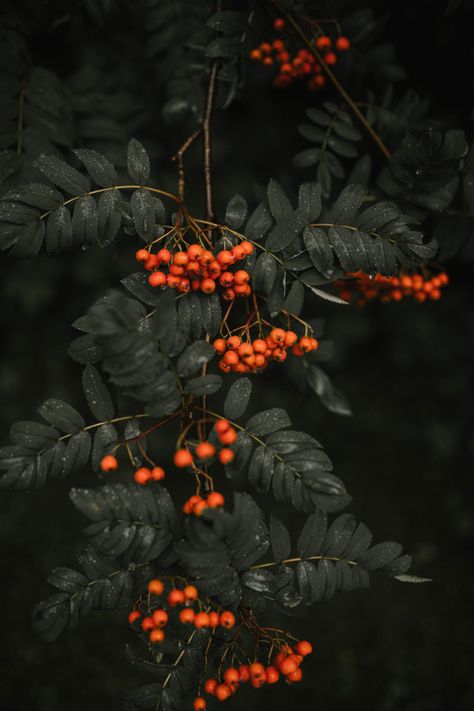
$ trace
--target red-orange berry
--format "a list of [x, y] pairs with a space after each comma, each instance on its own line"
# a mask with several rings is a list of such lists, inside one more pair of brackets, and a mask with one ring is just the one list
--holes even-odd
[[276, 18], [273, 23], [273, 28], [277, 31], [281, 31], [284, 29], [285, 25], [286, 24], [284, 19], [282, 18]]
[[329, 52], [324, 55], [324, 60], [327, 65], [332, 66], [336, 64], [337, 62], [337, 55], [333, 52]]
[[214, 695], [215, 691], [218, 684], [216, 679], [212, 678], [210, 678], [206, 680], [204, 687], [205, 690], [207, 694]]
[[240, 246], [244, 251], [246, 255], [250, 255], [254, 250], [254, 248], [251, 242], [247, 240], [245, 240], [240, 243]]
[[270, 43], [264, 42], [260, 44], [260, 48], [262, 52], [266, 53], [270, 53], [271, 49], [271, 45], [269, 44]]
[[149, 259], [150, 253], [145, 249], [139, 249], [135, 254], [136, 261], [141, 262], [145, 262]]
[[164, 641], [165, 635], [164, 631], [161, 629], [156, 628], [151, 630], [149, 637], [150, 642], [155, 643], [160, 643]]
[[219, 435], [219, 439], [222, 444], [226, 445], [230, 445], [234, 443], [237, 439], [237, 435], [236, 431], [232, 428], [229, 428], [228, 430], [223, 433]]
[[221, 435], [229, 430], [231, 426], [228, 420], [222, 418], [218, 420], [217, 420], [214, 426], [215, 430], [218, 435]]
[[137, 484], [143, 485], [147, 483], [151, 479], [152, 475], [150, 469], [145, 467], [141, 467], [135, 471], [134, 475], [134, 479]]
[[207, 705], [205, 699], [201, 697], [196, 697], [193, 702], [193, 707], [194, 711], [205, 711]]
[[236, 295], [234, 290], [230, 288], [227, 288], [222, 294], [222, 298], [227, 301], [231, 301], [236, 298], [235, 297]]
[[214, 280], [208, 278], [203, 280], [202, 279], [201, 285], [200, 287], [202, 292], [206, 294], [210, 294], [214, 292], [216, 288], [216, 284]]
[[336, 48], [340, 51], [347, 51], [350, 47], [350, 41], [347, 37], [343, 36], [341, 36], [337, 38], [336, 43]]
[[237, 245], [232, 248], [232, 253], [235, 259], [235, 260], [239, 261], [243, 259], [247, 256], [246, 253], [245, 249], [241, 245]]
[[221, 266], [231, 265], [235, 263], [235, 258], [233, 254], [230, 250], [222, 250], [217, 256], [217, 260]]
[[250, 679], [250, 675], [249, 666], [247, 665], [241, 665], [239, 668], [239, 677], [241, 682], [246, 682]]
[[209, 617], [208, 613], [204, 612], [200, 612], [195, 615], [194, 622], [194, 624], [196, 628], [204, 628], [209, 626]]
[[193, 461], [192, 455], [190, 451], [186, 449], [180, 449], [175, 452], [173, 459], [175, 466], [179, 468], [184, 468], [192, 465]]
[[184, 604], [185, 598], [183, 591], [175, 588], [169, 592], [168, 597], [168, 604], [173, 607], [175, 606]]
[[257, 353], [264, 354], [267, 348], [266, 342], [262, 339], [255, 339], [252, 343], [252, 348], [254, 352], [255, 353]]
[[187, 253], [189, 260], [194, 261], [198, 259], [202, 254], [204, 250], [203, 250], [202, 246], [197, 244], [193, 244], [188, 248]]
[[284, 343], [286, 335], [286, 333], [283, 329], [279, 328], [274, 328], [270, 333], [270, 339], [275, 343], [280, 344]]
[[239, 672], [236, 668], [230, 667], [225, 671], [224, 675], [224, 679], [227, 684], [234, 684], [239, 682], [240, 680]]
[[231, 629], [235, 624], [235, 617], [233, 613], [229, 611], [225, 611], [221, 613], [219, 621], [221, 626], [227, 629]]
[[224, 701], [232, 695], [232, 692], [230, 688], [227, 684], [218, 684], [215, 690], [215, 694], [216, 698], [220, 701]]
[[273, 666], [269, 666], [266, 670], [266, 681], [269, 685], [270, 684], [276, 683], [279, 679], [280, 674], [279, 673], [277, 669]]
[[260, 663], [259, 662], [255, 662], [250, 665], [250, 666], [249, 670], [251, 679], [252, 678], [261, 679], [265, 679], [266, 675], [264, 666]]
[[235, 454], [232, 449], [227, 448], [223, 448], [219, 453], [218, 458], [220, 462], [220, 463], [225, 465], [230, 463], [234, 459], [235, 455]]
[[227, 345], [225, 339], [221, 338], [219, 338], [215, 340], [214, 341], [212, 345], [217, 352], [222, 354], [225, 353], [227, 349]]
[[165, 477], [165, 472], [163, 468], [158, 466], [152, 469], [151, 472], [152, 479], [155, 481], [160, 481], [164, 479]]
[[302, 337], [299, 341], [298, 345], [300, 349], [304, 352], [308, 352], [313, 349], [312, 348], [311, 339], [308, 337]]
[[233, 350], [237, 350], [241, 344], [242, 342], [240, 337], [236, 336], [230, 336], [227, 341], [227, 344], [229, 348]]
[[167, 285], [167, 277], [164, 273], [160, 271], [155, 271], [157, 272], [152, 272], [148, 278], [148, 281], [151, 287], [161, 287]]
[[151, 616], [146, 616], [148, 617], [143, 618], [141, 625], [141, 626], [144, 631], [148, 631], [153, 629], [154, 628], [154, 624]]
[[317, 48], [321, 50], [323, 50], [328, 49], [331, 45], [331, 39], [327, 36], [323, 35], [323, 36], [317, 38], [315, 42]]
[[128, 616], [128, 621], [131, 625], [132, 624], [141, 617], [141, 613], [139, 611], [135, 610], [133, 611], [131, 611]]
[[149, 254], [149, 256], [146, 262], [144, 262], [144, 266], [146, 270], [151, 271], [156, 268], [159, 264], [159, 260], [155, 254]]
[[231, 350], [225, 353], [222, 360], [225, 364], [230, 366], [235, 365], [239, 362], [239, 357], [238, 355], [235, 351]]
[[279, 666], [281, 673], [287, 676], [293, 673], [298, 669], [298, 665], [296, 660], [294, 659], [293, 655], [289, 655], [281, 662]]
[[155, 627], [162, 628], [167, 624], [168, 620], [168, 613], [162, 609], [158, 609], [153, 612], [152, 617]]
[[203, 511], [207, 508], [208, 508], [207, 501], [203, 499], [202, 499], [198, 502], [197, 502], [193, 508], [193, 511], [194, 515], [198, 516], [198, 517], [202, 515]]
[[165, 249], [160, 249], [157, 254], [156, 256], [159, 262], [168, 264], [171, 260], [172, 256], [169, 250]]
[[298, 338], [297, 334], [292, 331], [287, 331], [285, 335], [284, 343], [285, 347], [290, 348], [295, 345], [296, 341], [297, 342]]
[[200, 442], [197, 446], [195, 451], [197, 456], [201, 459], [207, 459], [213, 457], [216, 451], [215, 446], [211, 443], [206, 441], [204, 442]]
[[189, 260], [189, 256], [186, 252], [180, 251], [176, 252], [173, 256], [173, 263], [179, 266], [185, 266], [188, 264]]
[[209, 611], [209, 625], [212, 629], [213, 628], [217, 627], [219, 623], [219, 615], [220, 614], [215, 611], [211, 611], [210, 613]]
[[186, 501], [183, 507], [183, 511], [185, 514], [189, 514], [193, 512], [194, 506], [201, 501], [202, 501], [202, 497], [201, 497], [197, 495], [193, 495]]
[[159, 596], [163, 593], [164, 587], [164, 586], [161, 580], [157, 579], [154, 579], [150, 580], [147, 586], [148, 592], [149, 592], [155, 595]]
[[186, 607], [181, 610], [179, 614], [179, 619], [181, 623], [185, 624], [189, 624], [194, 622], [195, 614], [194, 610], [190, 607]]
[[239, 347], [237, 352], [240, 357], [243, 358], [250, 355], [253, 355], [254, 351], [252, 345], [249, 343], [242, 343]]
[[187, 600], [191, 600], [193, 601], [197, 599], [199, 594], [197, 588], [193, 585], [188, 585], [184, 587], [183, 592]]
[[224, 496], [219, 492], [214, 491], [207, 498], [207, 504], [209, 508], [216, 508], [224, 505], [225, 501]]
[[299, 668], [293, 672], [287, 675], [287, 681], [291, 683], [298, 682], [302, 679], [303, 674], [301, 669]]
[[100, 467], [102, 471], [106, 472], [116, 470], [118, 467], [118, 461], [116, 457], [112, 455], [107, 455], [102, 458], [100, 463]]
[[258, 49], [254, 49], [250, 51], [249, 55], [251, 60], [254, 61], [260, 61], [262, 58], [262, 52]]
[[301, 640], [296, 646], [296, 648], [295, 648], [298, 653], [304, 657], [312, 653], [313, 649], [311, 644], [310, 642], [305, 640]]

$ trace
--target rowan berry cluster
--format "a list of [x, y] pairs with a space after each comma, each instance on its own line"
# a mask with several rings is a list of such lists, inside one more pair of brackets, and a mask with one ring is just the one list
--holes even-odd
[[194, 455], [189, 447], [177, 449], [173, 459], [175, 466], [179, 468], [185, 468], [193, 465], [196, 459], [203, 461], [208, 461], [213, 459], [216, 455], [221, 464], [228, 464], [234, 457], [234, 452], [229, 447], [237, 440], [237, 432], [226, 419], [221, 418], [215, 421], [214, 428], [218, 438], [220, 445], [224, 445], [219, 449], [209, 441], [202, 441], [194, 446]]
[[[137, 484], [144, 485], [152, 481], [162, 481], [165, 477], [165, 471], [161, 466], [145, 467], [142, 466], [136, 469], [134, 473], [134, 479]], [[100, 463], [100, 467], [103, 472], [115, 471], [118, 467], [118, 460], [114, 455], [110, 454], [103, 457]]]
[[422, 303], [428, 299], [439, 300], [441, 296], [441, 288], [448, 284], [449, 278], [445, 271], [433, 276], [427, 277], [421, 274], [415, 274], [411, 275], [405, 274], [395, 277], [386, 277], [379, 274], [373, 277], [360, 272], [348, 274], [349, 279], [339, 280], [335, 283], [342, 298], [347, 301], [351, 301], [360, 306], [377, 299], [384, 303], [391, 301], [399, 301], [406, 297], [411, 297], [416, 301]]
[[[165, 638], [164, 629], [170, 620], [173, 610], [180, 608], [177, 617], [178, 621], [182, 624], [193, 624], [196, 629], [222, 627], [229, 630], [235, 626], [235, 616], [231, 611], [225, 610], [221, 612], [211, 610], [203, 611], [199, 602], [199, 594], [196, 586], [187, 584], [182, 589], [175, 587], [170, 589], [160, 607], [145, 615], [140, 609], [135, 609], [128, 614], [128, 623], [133, 624], [141, 620], [140, 625], [142, 630], [148, 633], [149, 641], [153, 643], [162, 643]], [[149, 581], [147, 589], [151, 596], [162, 597], [165, 592], [165, 585], [159, 578]], [[197, 611], [193, 607], [196, 603], [200, 605]]]
[[251, 275], [244, 269], [230, 270], [236, 263], [244, 259], [253, 252], [253, 246], [250, 241], [245, 240], [231, 248], [222, 250], [216, 254], [198, 244], [193, 244], [185, 251], [172, 252], [164, 247], [155, 254], [146, 249], [139, 249], [135, 256], [137, 261], [143, 264], [144, 268], [151, 272], [148, 279], [149, 284], [153, 287], [163, 287], [175, 288], [181, 293], [187, 293], [191, 291], [200, 291], [206, 294], [214, 293], [219, 283], [223, 290], [222, 297], [227, 300], [232, 300], [236, 297], [249, 296], [252, 292], [249, 282]]
[[[268, 67], [277, 67], [278, 73], [274, 80], [274, 86], [281, 88], [289, 87], [296, 79], [308, 78], [307, 86], [312, 92], [325, 86], [326, 81], [321, 64], [310, 51], [306, 49], [292, 50], [289, 41], [278, 38], [271, 42], [264, 42], [250, 51], [250, 57], [253, 61]], [[350, 47], [350, 40], [343, 36], [337, 37], [334, 42], [328, 35], [321, 34], [313, 40], [315, 47], [319, 51], [325, 64], [329, 66], [335, 65], [337, 61], [337, 52], [347, 51]], [[282, 32], [286, 26], [285, 20], [278, 18], [274, 21], [273, 27], [278, 32]]]
[[224, 372], [256, 372], [266, 368], [271, 361], [284, 362], [288, 354], [288, 349], [291, 349], [292, 354], [299, 357], [318, 348], [318, 342], [315, 338], [307, 336], [299, 337], [294, 331], [286, 331], [281, 328], [273, 328], [266, 337], [243, 341], [239, 336], [234, 335], [227, 338], [218, 338], [213, 343], [214, 350], [222, 356], [218, 367]]
[[[309, 641], [302, 640], [292, 648], [285, 644], [275, 656], [270, 664], [266, 666], [258, 661], [248, 664], [242, 664], [238, 668], [232, 666], [226, 669], [221, 679], [209, 678], [205, 681], [204, 688], [205, 692], [221, 701], [225, 700], [236, 693], [241, 683], [249, 682], [255, 688], [259, 688], [266, 684], [273, 684], [278, 682], [281, 676], [285, 677], [286, 682], [290, 684], [301, 681], [303, 675], [300, 666], [305, 656], [312, 654], [312, 646]], [[197, 697], [194, 701], [194, 711], [200, 711], [206, 708], [206, 700], [202, 697]]]
[[205, 498], [198, 495], [193, 495], [187, 500], [183, 506], [183, 512], [188, 515], [193, 514], [200, 517], [204, 510], [210, 508], [218, 508], [223, 506], [225, 502], [224, 496], [219, 492], [213, 491]]

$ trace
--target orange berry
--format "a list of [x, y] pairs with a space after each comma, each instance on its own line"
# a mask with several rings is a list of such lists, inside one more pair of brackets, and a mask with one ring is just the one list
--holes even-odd
[[107, 455], [102, 458], [100, 463], [100, 467], [103, 472], [106, 472], [118, 469], [118, 461], [116, 457], [112, 455]]
[[198, 592], [197, 588], [193, 585], [188, 585], [184, 587], [183, 592], [187, 600], [196, 600], [198, 597]]
[[205, 690], [207, 694], [214, 695], [215, 691], [218, 684], [216, 679], [212, 678], [210, 678], [206, 680], [204, 687]]
[[273, 342], [278, 344], [283, 343], [284, 343], [286, 335], [286, 333], [283, 329], [279, 328], [274, 328], [270, 333], [270, 338]]
[[149, 259], [150, 253], [145, 249], [139, 249], [135, 254], [136, 261], [141, 262], [145, 262]]
[[185, 271], [184, 267], [173, 264], [169, 267], [169, 274], [171, 274], [174, 276], [183, 276], [185, 272]]
[[250, 51], [249, 55], [251, 60], [254, 61], [260, 61], [262, 58], [262, 52], [258, 49], [254, 49]]
[[149, 631], [153, 629], [154, 628], [154, 624], [151, 616], [146, 616], [148, 617], [143, 618], [141, 625], [142, 629], [145, 631]]
[[250, 675], [249, 666], [244, 664], [239, 667], [239, 677], [241, 682], [246, 682], [250, 679]]
[[227, 684], [234, 684], [239, 682], [240, 681], [240, 677], [239, 672], [236, 668], [230, 667], [224, 673], [224, 679]]
[[202, 497], [201, 497], [197, 495], [193, 495], [186, 501], [183, 507], [183, 509], [184, 513], [188, 514], [192, 513], [193, 509], [196, 504], [202, 500]]
[[231, 369], [231, 366], [227, 364], [221, 359], [219, 362], [218, 366], [220, 370], [226, 373], [229, 373]]
[[219, 435], [219, 439], [222, 444], [226, 445], [230, 445], [234, 443], [237, 439], [237, 434], [236, 432], [233, 428], [229, 428], [227, 431]]
[[255, 339], [252, 343], [252, 349], [254, 353], [265, 353], [265, 352], [267, 348], [266, 342], [262, 339]]
[[311, 340], [310, 338], [305, 336], [300, 339], [298, 345], [301, 351], [306, 352], [310, 352], [308, 351], [312, 350]]
[[271, 50], [271, 46], [269, 43], [263, 42], [265, 43], [261, 43], [260, 46], [261, 51], [265, 53], [269, 53]]
[[269, 666], [266, 670], [266, 681], [269, 685], [270, 684], [276, 683], [279, 679], [280, 675], [277, 669], [273, 666]]
[[264, 57], [263, 62], [264, 66], [272, 66], [273, 64], [273, 58], [269, 56], [265, 56], [267, 57]]
[[238, 355], [235, 351], [231, 350], [225, 353], [222, 360], [225, 364], [230, 366], [235, 365], [239, 362], [239, 357]]
[[315, 42], [317, 48], [321, 50], [323, 50], [327, 49], [332, 46], [330, 45], [332, 44], [331, 39], [327, 36], [323, 35], [325, 36], [318, 37]]
[[449, 282], [449, 277], [447, 273], [443, 272], [438, 275], [438, 279], [439, 279], [441, 285], [447, 285]]
[[305, 640], [301, 640], [296, 646], [296, 648], [295, 648], [298, 653], [304, 657], [312, 653], [313, 649], [311, 644], [310, 642]]
[[141, 613], [139, 611], [135, 610], [133, 611], [131, 611], [128, 616], [128, 621], [131, 625], [132, 624], [141, 617]]
[[180, 449], [175, 452], [173, 460], [176, 467], [180, 468], [184, 468], [192, 465], [193, 461], [192, 455], [190, 451], [186, 449]]
[[195, 613], [193, 609], [189, 607], [186, 607], [181, 610], [179, 614], [179, 619], [181, 623], [185, 624], [194, 623]]
[[440, 289], [434, 289], [430, 292], [429, 297], [432, 300], [439, 300], [441, 297], [441, 293]]
[[250, 665], [250, 666], [249, 670], [251, 679], [252, 678], [259, 679], [265, 679], [266, 675], [264, 666], [260, 663], [259, 662], [255, 662]]
[[280, 71], [281, 73], [286, 74], [291, 74], [293, 70], [292, 69], [292, 65], [288, 62], [284, 62], [286, 63], [281, 64]]
[[235, 293], [233, 289], [229, 288], [222, 293], [222, 298], [227, 301], [232, 301], [235, 297]]
[[294, 659], [293, 655], [289, 655], [279, 664], [281, 673], [287, 676], [293, 673], [298, 669], [298, 665], [296, 660]]
[[221, 464], [230, 464], [233, 459], [234, 459], [235, 455], [233, 451], [227, 447], [224, 447], [219, 453], [219, 460]]
[[168, 604], [173, 607], [175, 606], [184, 604], [185, 598], [183, 591], [175, 588], [169, 592], [168, 597]]
[[277, 348], [273, 350], [272, 354], [272, 358], [277, 361], [279, 362], [283, 362], [287, 359], [287, 354], [286, 350], [279, 348]]
[[156, 627], [161, 628], [167, 624], [168, 620], [168, 613], [162, 609], [158, 609], [153, 612], [152, 616], [153, 622]]
[[155, 271], [157, 272], [152, 272], [148, 278], [148, 283], [153, 287], [161, 287], [167, 285], [167, 277], [164, 273], [160, 271]]
[[236, 284], [233, 286], [233, 290], [236, 296], [246, 296], [248, 293], [248, 284]]
[[285, 347], [289, 348], [295, 345], [298, 339], [298, 338], [297, 334], [292, 331], [287, 331], [285, 335], [284, 343]]
[[318, 340], [312, 337], [310, 338], [311, 346], [311, 350], [317, 350], [319, 346], [319, 344]]
[[230, 688], [227, 684], [218, 684], [215, 690], [215, 694], [216, 698], [220, 701], [224, 701], [232, 695], [232, 692]]
[[224, 354], [227, 349], [227, 344], [224, 338], [218, 338], [212, 344], [215, 350], [219, 353]]
[[151, 475], [154, 481], [159, 481], [165, 478], [165, 472], [163, 468], [161, 467], [154, 467], [151, 471]]
[[205, 711], [207, 705], [205, 699], [201, 697], [196, 697], [193, 702], [193, 707], [194, 711]]
[[221, 273], [221, 265], [216, 261], [218, 260], [214, 260], [214, 261], [210, 263], [208, 268], [209, 274], [212, 278], [216, 279]]
[[341, 36], [337, 38], [336, 43], [336, 48], [340, 51], [347, 51], [350, 47], [350, 41], [347, 37], [343, 36]]
[[181, 293], [188, 293], [190, 290], [190, 284], [189, 279], [185, 278], [180, 280], [180, 282], [178, 286], [178, 291]]
[[208, 613], [204, 612], [200, 612], [195, 615], [194, 622], [194, 624], [196, 628], [201, 628], [208, 627], [209, 625], [209, 617]]
[[251, 685], [255, 688], [260, 688], [265, 684], [266, 680], [267, 679], [259, 677], [257, 678], [251, 678]]
[[286, 24], [284, 19], [282, 18], [276, 18], [273, 23], [273, 28], [277, 31], [281, 31], [284, 29], [285, 25]]
[[219, 623], [219, 615], [220, 614], [215, 611], [211, 611], [210, 613], [209, 611], [209, 625], [212, 629], [213, 628], [217, 627]]
[[204, 251], [201, 245], [197, 244], [193, 244], [188, 248], [187, 253], [189, 260], [192, 261], [199, 259], [203, 252]]
[[201, 266], [205, 267], [209, 265], [210, 263], [214, 261], [215, 258], [213, 253], [212, 252], [208, 250], [204, 250], [199, 258], [199, 262]]
[[245, 249], [240, 245], [236, 245], [231, 250], [234, 257], [236, 261], [239, 261], [243, 259], [247, 256]]
[[253, 355], [254, 351], [252, 345], [249, 343], [242, 343], [239, 347], [237, 352], [240, 357], [243, 358], [250, 355]]
[[149, 637], [149, 641], [153, 643], [160, 643], [164, 641], [165, 635], [164, 631], [162, 629], [158, 629], [154, 628], [156, 629], [151, 630]]
[[160, 264], [161, 263], [166, 263], [168, 264], [171, 260], [172, 255], [171, 254], [169, 250], [165, 249], [160, 249], [157, 254], [156, 256]]
[[149, 592], [155, 595], [159, 596], [163, 593], [164, 587], [164, 586], [161, 580], [157, 579], [153, 579], [148, 582], [147, 588]]
[[235, 617], [233, 613], [229, 611], [223, 611], [225, 612], [221, 613], [219, 621], [221, 626], [227, 629], [231, 629], [235, 624]]
[[134, 475], [134, 479], [137, 484], [143, 485], [147, 483], [151, 479], [152, 475], [150, 469], [145, 467], [141, 467], [135, 471]]
[[226, 288], [231, 287], [234, 281], [234, 276], [231, 272], [227, 271], [225, 271], [220, 275], [219, 282], [222, 287]]
[[168, 274], [167, 277], [167, 283], [168, 287], [172, 288], [176, 288], [179, 286], [181, 279], [177, 276], [172, 274]]
[[326, 84], [326, 80], [324, 76], [320, 74], [317, 75], [312, 77], [309, 82], [307, 87], [311, 90], [316, 90], [322, 87]]
[[198, 444], [195, 451], [196, 455], [201, 459], [207, 459], [215, 455], [216, 450], [215, 446], [209, 442], [205, 441]]
[[209, 508], [216, 508], [224, 505], [225, 500], [223, 495], [219, 492], [213, 491], [207, 498], [207, 504]]
[[217, 260], [221, 266], [230, 265], [234, 264], [235, 262], [235, 258], [233, 254], [230, 250], [222, 250], [217, 256]]
[[200, 288], [202, 292], [206, 294], [210, 294], [214, 292], [216, 288], [216, 286], [215, 281], [209, 278], [202, 280]]
[[193, 506], [193, 511], [194, 515], [199, 516], [201, 516], [203, 512], [208, 506], [206, 500], [202, 499], [202, 500], [195, 504], [194, 508]]
[[299, 682], [302, 678], [303, 674], [301, 669], [299, 668], [294, 671], [294, 672], [287, 675], [287, 681], [292, 683], [297, 682]]
[[150, 254], [149, 257], [145, 263], [144, 261], [144, 266], [147, 271], [151, 271], [156, 268], [159, 264], [159, 262], [156, 255], [154, 254]]
[[231, 426], [228, 420], [222, 418], [218, 420], [217, 420], [214, 426], [215, 430], [219, 436], [220, 435], [221, 435], [229, 430]]
[[261, 354], [262, 353], [257, 353], [255, 356], [255, 367], [257, 368], [261, 368], [265, 366], [267, 361], [265, 355]]
[[182, 251], [177, 251], [173, 256], [173, 263], [176, 265], [180, 266], [184, 266], [188, 264], [189, 260], [189, 256], [186, 252]]
[[324, 60], [327, 65], [332, 66], [336, 64], [337, 62], [337, 55], [333, 52], [329, 52], [324, 55]]

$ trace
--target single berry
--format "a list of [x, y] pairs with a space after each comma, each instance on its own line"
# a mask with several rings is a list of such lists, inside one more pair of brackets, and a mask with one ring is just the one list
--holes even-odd
[[141, 625], [142, 629], [145, 631], [149, 631], [154, 629], [154, 624], [151, 616], [146, 616], [148, 617], [143, 618]]
[[194, 711], [205, 711], [207, 705], [205, 699], [201, 697], [196, 697], [193, 702], [193, 707]]
[[323, 50], [327, 49], [332, 46], [330, 45], [332, 44], [331, 39], [327, 36], [323, 35], [325, 36], [318, 37], [315, 42], [317, 48], [321, 50]]
[[227, 629], [231, 629], [235, 624], [235, 617], [233, 613], [229, 611], [225, 611], [221, 613], [220, 618], [220, 625], [225, 628]]
[[168, 620], [168, 613], [162, 609], [158, 609], [153, 612], [152, 617], [155, 627], [162, 628], [167, 624]]
[[232, 692], [230, 688], [227, 684], [218, 684], [215, 690], [215, 694], [216, 698], [220, 701], [224, 701], [225, 700], [231, 696]]
[[154, 481], [159, 481], [165, 478], [165, 472], [163, 468], [158, 466], [154, 467], [151, 471], [151, 475]]
[[165, 635], [164, 631], [161, 629], [154, 628], [156, 629], [151, 630], [149, 637], [150, 642], [155, 643], [160, 643], [164, 641]]
[[184, 468], [192, 465], [193, 461], [192, 455], [190, 451], [186, 449], [180, 449], [175, 452], [173, 460], [176, 467], [180, 468]]
[[293, 673], [298, 669], [298, 665], [296, 661], [291, 654], [283, 660], [280, 664], [280, 669], [281, 673], [287, 676]]
[[197, 599], [199, 594], [197, 588], [193, 585], [187, 585], [183, 590], [184, 595], [187, 600], [193, 600], [193, 601]]
[[132, 624], [141, 617], [141, 613], [137, 610], [133, 610], [135, 611], [131, 611], [128, 616], [128, 621], [131, 625]]
[[160, 263], [164, 263], [168, 264], [171, 260], [172, 256], [169, 250], [165, 249], [160, 249], [162, 250], [159, 250], [156, 256], [159, 262]]
[[150, 580], [147, 586], [148, 591], [153, 594], [159, 596], [163, 593], [164, 587], [164, 586], [161, 580], [157, 579]]
[[195, 617], [195, 613], [193, 609], [189, 607], [186, 607], [181, 610], [179, 614], [179, 618], [180, 622], [184, 624], [188, 624], [193, 622]]
[[240, 681], [240, 677], [239, 672], [236, 668], [230, 667], [225, 671], [224, 675], [224, 679], [226, 683], [230, 685], [231, 684], [237, 683]]
[[241, 665], [239, 668], [239, 677], [241, 682], [246, 682], [250, 679], [250, 675], [249, 666], [247, 665]]
[[219, 492], [214, 491], [207, 498], [207, 506], [210, 508], [214, 508], [218, 507], [223, 506], [225, 501], [223, 495]]
[[175, 606], [184, 604], [185, 598], [183, 591], [175, 588], [169, 592], [168, 597], [168, 604], [173, 607]]
[[350, 41], [347, 37], [341, 36], [337, 38], [336, 43], [336, 48], [340, 51], [347, 51], [350, 47]]
[[152, 475], [150, 469], [145, 467], [141, 467], [135, 471], [134, 475], [134, 479], [137, 484], [143, 485], [147, 483], [151, 479]]
[[213, 628], [217, 627], [219, 624], [219, 613], [215, 611], [211, 611], [210, 613], [209, 611], [209, 625], [212, 629]]
[[231, 449], [227, 448], [223, 448], [219, 453], [218, 458], [220, 462], [220, 463], [225, 465], [230, 463], [234, 458], [235, 457], [235, 453]]
[[287, 675], [287, 681], [292, 682], [290, 683], [299, 682], [302, 678], [303, 674], [301, 669], [299, 668], [292, 672], [293, 673]]
[[266, 674], [264, 666], [260, 663], [259, 662], [255, 662], [250, 665], [249, 673], [250, 671], [250, 677], [253, 679], [265, 679]]
[[149, 259], [150, 253], [145, 249], [139, 249], [135, 254], [136, 261], [141, 262], [145, 262]]
[[231, 427], [229, 422], [227, 420], [223, 419], [218, 419], [220, 420], [217, 420], [214, 427], [218, 435], [222, 435], [223, 433], [228, 431]]
[[273, 24], [273, 28], [277, 31], [281, 31], [284, 29], [285, 25], [285, 20], [282, 18], [276, 18]]
[[195, 615], [194, 622], [194, 624], [196, 628], [201, 628], [208, 627], [209, 625], [209, 615], [205, 612], [200, 612]]
[[204, 687], [205, 690], [207, 694], [214, 695], [215, 691], [218, 684], [216, 679], [212, 678], [210, 678], [206, 680]]
[[265, 673], [266, 675], [266, 681], [269, 685], [270, 684], [276, 683], [279, 679], [280, 674], [279, 673], [277, 669], [273, 666], [268, 666]]
[[236, 432], [233, 428], [229, 428], [228, 430], [219, 435], [219, 439], [222, 444], [226, 445], [230, 445], [234, 443], [237, 439], [237, 434]]
[[225, 339], [221, 338], [219, 338], [215, 340], [214, 341], [212, 345], [217, 352], [222, 354], [225, 353], [227, 349], [227, 345]]
[[102, 471], [106, 472], [118, 469], [118, 461], [116, 457], [112, 455], [107, 455], [102, 458], [100, 463], [100, 467]]
[[209, 442], [205, 441], [198, 444], [196, 448], [195, 452], [199, 459], [208, 459], [214, 456], [216, 449], [214, 445]]

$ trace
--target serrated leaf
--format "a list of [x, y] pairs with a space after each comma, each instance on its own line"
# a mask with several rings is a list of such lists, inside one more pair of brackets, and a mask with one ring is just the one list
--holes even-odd
[[250, 381], [248, 378], [242, 377], [232, 384], [227, 394], [224, 404], [224, 416], [232, 420], [238, 419], [243, 415], [247, 408], [252, 390], [252, 386]]

